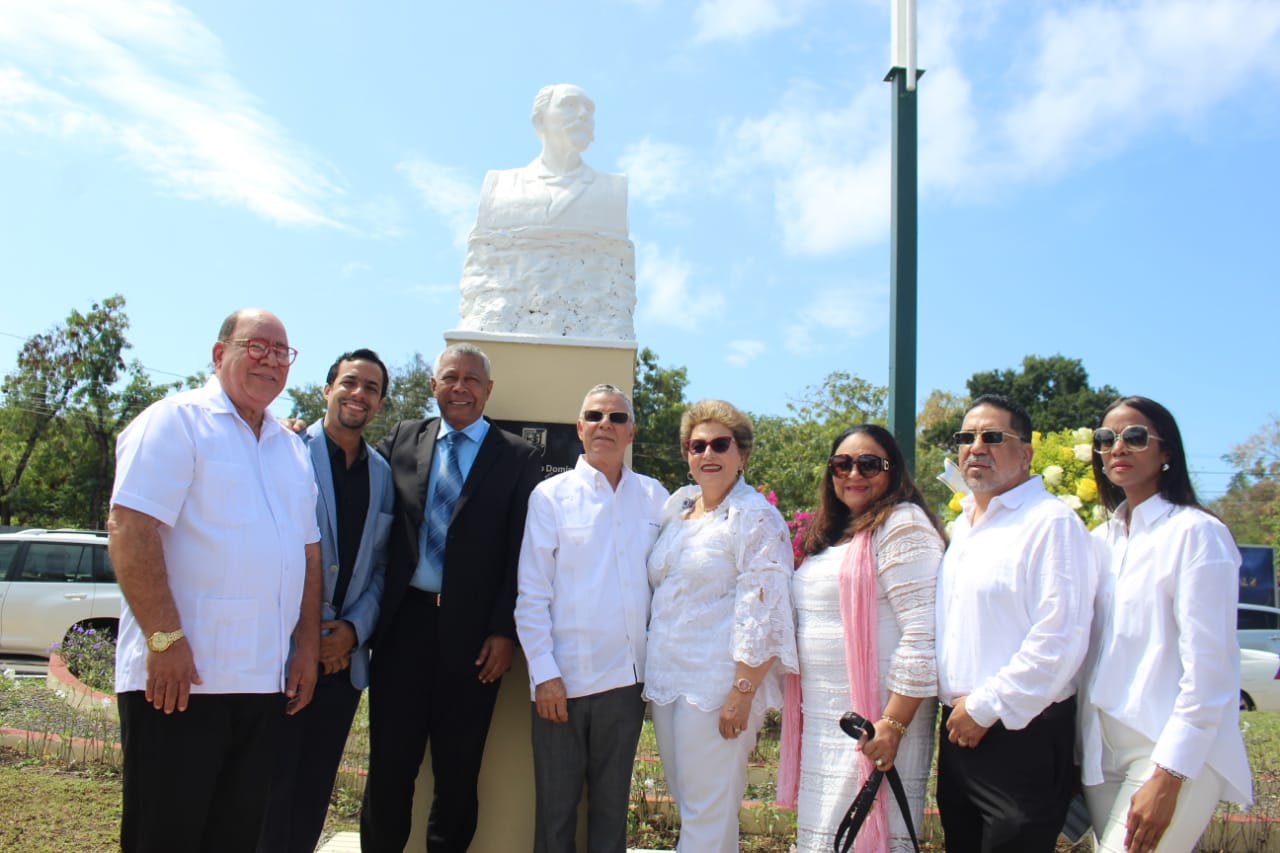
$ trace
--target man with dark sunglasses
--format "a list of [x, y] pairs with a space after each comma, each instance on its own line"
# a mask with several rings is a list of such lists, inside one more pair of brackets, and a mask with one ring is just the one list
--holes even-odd
[[620, 388], [602, 383], [588, 391], [576, 426], [584, 451], [574, 468], [538, 484], [530, 498], [519, 562], [516, 625], [528, 661], [533, 704], [532, 731], [536, 792], [535, 853], [575, 853], [578, 805], [585, 785], [588, 793], [588, 850], [624, 852], [632, 765], [644, 715], [642, 684], [650, 593], [646, 569], [647, 555], [658, 533], [667, 491], [657, 480], [634, 472], [624, 464], [625, 453], [635, 436], [632, 402]]
[[1049, 853], [1054, 850], [1074, 788], [1075, 676], [1087, 651], [1097, 570], [1087, 529], [1073, 511], [1046, 490], [1039, 476], [1029, 474], [1033, 454], [1030, 418], [1016, 402], [999, 395], [980, 395], [970, 405], [955, 439], [962, 473], [971, 492], [964, 500], [939, 572], [936, 613], [939, 696], [943, 704], [939, 746], [937, 798], [948, 853]]

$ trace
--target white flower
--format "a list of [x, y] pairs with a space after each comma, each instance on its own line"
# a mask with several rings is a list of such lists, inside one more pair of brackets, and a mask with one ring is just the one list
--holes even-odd
[[1107, 512], [1105, 506], [1099, 503], [1094, 506], [1092, 512], [1093, 518], [1098, 521], [1106, 521]]
[[64, 699], [67, 695], [65, 691], [60, 689], [61, 690], [57, 690], [55, 694], [58, 699]]
[[1090, 462], [1092, 455], [1092, 445], [1089, 443], [1082, 443], [1073, 445], [1073, 449], [1076, 460], [1082, 462]]
[[8, 678], [11, 679], [15, 678], [16, 674], [15, 670], [12, 668], [7, 668], [3, 670], [3, 675]]
[[1060, 486], [1064, 472], [1063, 468], [1058, 465], [1049, 465], [1042, 470], [1042, 477], [1044, 482], [1051, 486]]
[[1090, 445], [1090, 450], [1093, 435], [1093, 431], [1086, 427], [1082, 427], [1073, 431], [1072, 436], [1075, 442]]
[[1083, 506], [1083, 502], [1079, 497], [1073, 494], [1068, 494], [1059, 496], [1059, 499], [1069, 506], [1072, 510], [1080, 510]]
[[111, 705], [111, 701], [109, 697], [103, 697], [101, 700], [101, 705], [105, 708], [109, 708]]

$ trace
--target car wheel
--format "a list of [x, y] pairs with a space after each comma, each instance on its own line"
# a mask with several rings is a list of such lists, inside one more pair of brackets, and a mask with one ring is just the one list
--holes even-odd
[[1240, 694], [1239, 711], [1254, 711], [1256, 707], [1255, 703], [1246, 691], [1242, 690], [1241, 689]]

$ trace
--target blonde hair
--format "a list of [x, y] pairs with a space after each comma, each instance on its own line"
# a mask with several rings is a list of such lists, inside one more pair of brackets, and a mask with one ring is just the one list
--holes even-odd
[[694, 428], [702, 423], [713, 422], [719, 423], [731, 431], [735, 442], [745, 462], [751, 451], [753, 444], [753, 423], [750, 416], [726, 401], [714, 399], [704, 399], [689, 406], [682, 415], [680, 426], [680, 440], [682, 448], [686, 447]]

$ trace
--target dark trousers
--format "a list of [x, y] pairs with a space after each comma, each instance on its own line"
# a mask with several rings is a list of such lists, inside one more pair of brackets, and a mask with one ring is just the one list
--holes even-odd
[[319, 677], [312, 701], [296, 715], [285, 716], [280, 725], [275, 765], [267, 814], [257, 848], [259, 853], [314, 853], [324, 825], [336, 775], [353, 718], [362, 692], [352, 687], [348, 670]]
[[937, 798], [947, 853], [1053, 853], [1073, 792], [1075, 778], [1074, 759], [1075, 697], [1050, 706], [1022, 730], [1010, 731], [997, 721], [976, 747], [962, 748], [948, 741], [945, 725], [952, 709], [943, 707], [939, 744]]
[[121, 849], [127, 853], [172, 853], [179, 850], [194, 853], [252, 853], [256, 847], [268, 797], [273, 757], [274, 736], [285, 713], [285, 700], [282, 694], [192, 694], [187, 710], [168, 714], [155, 710], [140, 690], [118, 694], [123, 752], [123, 813], [121, 827]]
[[361, 846], [363, 853], [402, 853], [411, 831], [414, 785], [426, 748], [430, 747], [434, 781], [434, 795], [428, 820], [426, 849], [431, 853], [465, 853], [474, 835], [478, 816], [477, 782], [499, 683], [482, 684], [471, 661], [460, 667], [447, 667], [438, 654], [438, 613], [436, 597], [410, 589], [372, 656], [370, 679], [370, 762], [361, 817]]
[[637, 684], [567, 700], [568, 720], [563, 723], [543, 720], [533, 708], [532, 737], [536, 792], [535, 853], [575, 853], [578, 806], [585, 783], [588, 797], [588, 852], [593, 853], [625, 853], [630, 790], [634, 760], [645, 709], [641, 685]]

